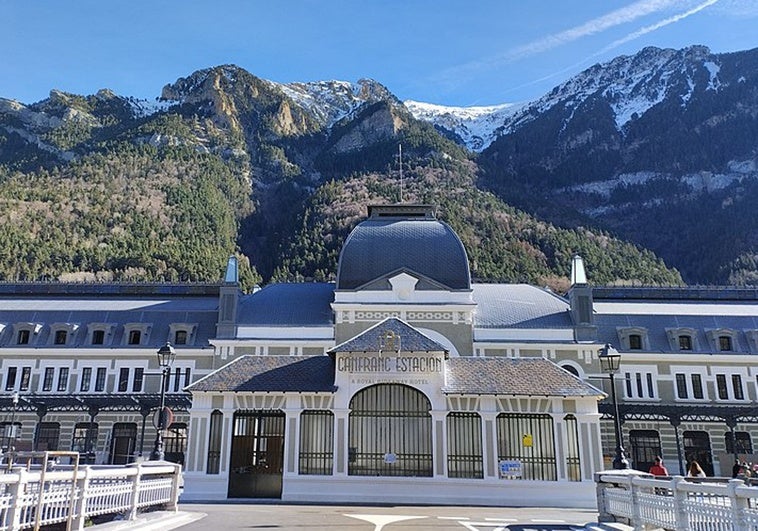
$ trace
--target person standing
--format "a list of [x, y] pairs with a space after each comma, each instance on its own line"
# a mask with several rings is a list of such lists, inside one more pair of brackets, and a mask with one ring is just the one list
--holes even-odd
[[657, 477], [663, 476], [668, 478], [669, 474], [666, 468], [663, 464], [662, 458], [660, 456], [656, 456], [654, 460], [654, 464], [649, 468], [649, 473]]
[[687, 476], [690, 477], [706, 477], [705, 473], [701, 467], [698, 462], [693, 460], [688, 467], [688, 471]]

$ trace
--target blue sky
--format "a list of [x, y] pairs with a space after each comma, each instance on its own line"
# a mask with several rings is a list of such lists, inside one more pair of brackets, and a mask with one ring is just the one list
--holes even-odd
[[758, 48], [758, 0], [375, 0], [69, 0], [0, 0], [0, 73], [0, 96], [30, 103], [46, 98], [52, 88], [79, 94], [92, 94], [105, 87], [121, 95], [149, 99], [159, 96], [163, 86], [202, 68], [233, 63], [257, 76], [277, 82], [376, 79], [400, 98], [456, 106], [486, 105], [536, 99], [556, 85], [593, 64], [636, 52], [646, 46], [680, 48], [695, 44], [707, 45], [716, 53]]

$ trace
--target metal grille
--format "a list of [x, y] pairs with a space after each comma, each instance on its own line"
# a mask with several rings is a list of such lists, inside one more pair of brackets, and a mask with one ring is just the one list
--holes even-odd
[[448, 477], [455, 478], [473, 478], [478, 479], [483, 478], [482, 438], [481, 423], [481, 418], [477, 413], [459, 412], [453, 412], [447, 415]]
[[219, 410], [214, 410], [211, 414], [210, 418], [209, 437], [209, 445], [206, 470], [206, 474], [219, 474], [220, 470], [220, 462], [222, 435], [223, 414]]
[[305, 475], [331, 475], [333, 470], [334, 428], [334, 416], [332, 412], [323, 410], [306, 410], [301, 414], [300, 429], [299, 473]]
[[56, 422], [40, 422], [37, 426], [35, 441], [35, 450], [44, 451], [54, 451], [58, 449], [60, 434], [60, 424]]
[[231, 468], [250, 467], [257, 473], [282, 473], [282, 467], [285, 415], [277, 411], [259, 411], [255, 412], [237, 412], [234, 417]]
[[522, 479], [537, 480], [557, 480], [553, 419], [550, 415], [542, 414], [500, 414], [497, 418], [498, 460], [514, 460], [522, 463]]
[[430, 413], [431, 406], [427, 397], [418, 390], [399, 384], [378, 384], [359, 391], [350, 401], [348, 467], [348, 475], [432, 477], [433, 473], [432, 452], [432, 421]]
[[701, 467], [705, 472], [707, 476], [713, 476], [713, 470], [710, 440], [708, 433], [704, 431], [684, 431], [683, 436], [683, 443], [686, 462], [697, 461]]
[[164, 451], [166, 460], [183, 465], [187, 442], [187, 427], [186, 423], [172, 423], [167, 430], [163, 438]]
[[632, 462], [635, 469], [647, 472], [654, 463], [655, 457], [661, 455], [661, 446], [659, 433], [655, 430], [630, 430], [629, 435]]
[[581, 481], [581, 468], [578, 433], [578, 422], [574, 415], [570, 414], [563, 418], [566, 424], [567, 436], [566, 461], [567, 477], [568, 481]]

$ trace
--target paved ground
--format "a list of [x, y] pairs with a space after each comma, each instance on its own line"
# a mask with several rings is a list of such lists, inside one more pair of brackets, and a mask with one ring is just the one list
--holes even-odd
[[[593, 510], [546, 508], [520, 508], [413, 506], [302, 505], [255, 503], [228, 503], [202, 504], [182, 503], [178, 514], [155, 515], [151, 522], [144, 518], [142, 522], [123, 522], [116, 528], [120, 531], [131, 529], [166, 531], [177, 528], [183, 531], [227, 531], [263, 529], [325, 531], [333, 530], [346, 531], [456, 530], [483, 531], [553, 531], [577, 529], [597, 521], [597, 512]], [[97, 526], [98, 531], [105, 526]]]

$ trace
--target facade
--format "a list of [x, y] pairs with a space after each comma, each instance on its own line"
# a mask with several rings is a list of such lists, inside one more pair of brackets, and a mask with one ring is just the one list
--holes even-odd
[[687, 288], [607, 288], [590, 286], [580, 257], [574, 259], [568, 296], [525, 284], [481, 284], [471, 281], [467, 256], [458, 236], [425, 205], [370, 206], [369, 215], [345, 240], [335, 283], [273, 284], [246, 295], [239, 290], [235, 260], [231, 258], [223, 281], [216, 284], [0, 284], [0, 431], [2, 448], [77, 450], [96, 463], [121, 463], [146, 458], [152, 449], [162, 379], [155, 352], [169, 341], [178, 352], [164, 391], [174, 417], [165, 438], [167, 458], [184, 464], [186, 500], [272, 497], [292, 501], [444, 503], [594, 506], [593, 472], [611, 467], [615, 444], [609, 376], [601, 372], [598, 355], [607, 343], [622, 353], [621, 367], [615, 378], [624, 446], [634, 468], [647, 470], [655, 455], [662, 455], [671, 474], [683, 472], [687, 462], [696, 458], [710, 475], [730, 475], [733, 459], [752, 461], [758, 387], [758, 293], [754, 290]]
[[12, 446], [17, 450], [73, 450], [81, 452], [91, 464], [124, 463], [147, 457], [153, 448], [155, 439], [154, 416], [160, 403], [161, 369], [158, 365], [156, 351], [168, 342], [175, 346], [177, 358], [166, 381], [165, 402], [174, 412], [172, 425], [165, 435], [166, 458], [182, 463], [186, 446], [189, 397], [182, 389], [213, 369], [215, 360], [209, 341], [215, 337], [220, 284], [173, 285], [169, 284], [93, 284], [25, 283], [0, 285], [0, 422], [1, 448]]
[[[191, 386], [190, 441], [185, 471], [185, 499], [208, 499], [273, 497], [291, 501], [313, 501], [502, 504], [546, 503], [585, 506], [594, 505], [593, 473], [605, 466], [601, 458], [598, 401], [604, 396], [598, 389], [554, 364], [560, 351], [577, 349], [568, 302], [552, 293], [526, 285], [471, 285], [467, 254], [457, 235], [424, 205], [371, 206], [368, 217], [351, 232], [342, 249], [335, 283], [271, 285], [247, 297], [229, 291], [229, 320], [212, 343], [227, 365]], [[592, 360], [598, 348], [588, 344], [582, 354]]]

